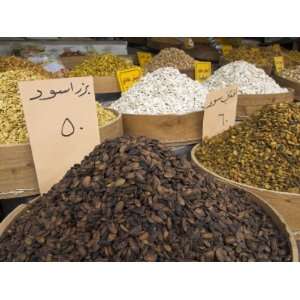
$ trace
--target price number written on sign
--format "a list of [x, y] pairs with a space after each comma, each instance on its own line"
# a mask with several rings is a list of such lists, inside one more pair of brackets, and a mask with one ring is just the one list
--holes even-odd
[[140, 67], [136, 67], [134, 68], [126, 69], [118, 71], [117, 72], [117, 77], [121, 91], [121, 92], [125, 92], [129, 89], [140, 79], [142, 75], [142, 71]]
[[250, 52], [252, 53], [250, 54], [257, 55], [260, 53], [260, 49], [257, 47], [252, 47], [254, 48], [251, 48]]
[[152, 60], [152, 54], [149, 52], [145, 52], [139, 51], [138, 53], [137, 51], [137, 55], [138, 61], [140, 66], [143, 67], [147, 64]]
[[283, 71], [284, 67], [284, 57], [282, 56], [276, 56], [278, 57], [274, 57], [274, 61], [275, 69], [277, 73], [281, 73]]
[[[46, 192], [63, 177], [67, 170], [75, 164], [80, 162], [100, 141], [95, 99], [93, 81], [93, 77], [79, 77], [75, 78], [69, 78], [29, 81], [19, 82], [19, 88], [24, 111], [26, 124], [29, 135], [32, 153], [40, 191], [42, 193]], [[55, 168], [52, 167], [53, 160], [55, 160]]]
[[222, 45], [222, 51], [224, 56], [228, 55], [232, 50], [232, 45]]
[[211, 76], [212, 70], [211, 62], [197, 62], [199, 61], [195, 62], [195, 79], [200, 82], [201, 82], [205, 80], [209, 77]]
[[223, 132], [228, 129], [235, 124], [237, 103], [237, 86], [233, 86], [221, 90], [210, 92], [207, 97], [204, 108], [203, 125], [203, 138], [209, 138]]

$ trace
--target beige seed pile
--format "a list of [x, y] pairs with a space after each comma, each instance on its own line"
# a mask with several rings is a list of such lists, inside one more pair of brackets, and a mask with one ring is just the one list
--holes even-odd
[[182, 50], [175, 48], [167, 48], [162, 50], [161, 49], [160, 53], [153, 57], [153, 58], [150, 63], [145, 66], [146, 71], [148, 72], [152, 72], [160, 68], [167, 67], [171, 67], [175, 68], [179, 70], [186, 70], [193, 69], [194, 67], [194, 59]]
[[18, 144], [27, 142], [28, 138], [24, 116], [22, 105], [19, 94], [18, 87], [18, 81], [46, 79], [47, 77], [44, 75], [39, 74], [35, 72], [22, 69], [24, 70], [14, 70], [0, 73], [0, 140], [0, 144]]

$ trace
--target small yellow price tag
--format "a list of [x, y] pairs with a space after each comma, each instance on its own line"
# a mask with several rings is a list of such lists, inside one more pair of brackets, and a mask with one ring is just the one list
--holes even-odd
[[231, 51], [232, 49], [232, 45], [222, 45], [222, 51], [224, 56], [228, 55]]
[[146, 52], [138, 51], [137, 54], [138, 61], [140, 66], [142, 66], [142, 67], [149, 63], [152, 59], [152, 54], [150, 52]]
[[204, 62], [196, 61], [195, 64], [195, 79], [200, 82], [201, 82], [205, 80], [209, 77], [211, 76], [212, 70], [211, 62]]
[[284, 57], [282, 56], [276, 56], [278, 57], [274, 57], [274, 59], [275, 69], [277, 73], [281, 73], [283, 71], [284, 67]]
[[126, 91], [130, 88], [139, 80], [142, 75], [142, 69], [139, 67], [133, 67], [135, 68], [126, 69], [118, 71], [117, 72], [117, 77], [121, 91], [121, 92], [125, 92]]

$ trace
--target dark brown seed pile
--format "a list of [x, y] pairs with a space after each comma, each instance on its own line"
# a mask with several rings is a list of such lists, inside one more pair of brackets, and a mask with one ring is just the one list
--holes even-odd
[[273, 261], [290, 261], [291, 257], [288, 241], [279, 231], [268, 216], [256, 205], [251, 202], [251, 196], [237, 190], [226, 188], [197, 173], [187, 161], [178, 157], [156, 141], [145, 138], [122, 137], [104, 143], [96, 147], [81, 163], [76, 165], [67, 172], [64, 178], [39, 200], [29, 205], [29, 208], [18, 217], [0, 239], [0, 261], [7, 261]]

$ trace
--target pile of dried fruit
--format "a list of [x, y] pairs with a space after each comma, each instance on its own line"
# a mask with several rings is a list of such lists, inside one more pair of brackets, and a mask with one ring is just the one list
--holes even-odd
[[254, 65], [243, 61], [236, 61], [223, 66], [215, 71], [213, 75], [206, 80], [203, 85], [207, 87], [209, 90], [213, 90], [223, 88], [229, 85], [234, 85], [238, 86], [238, 94], [271, 94], [284, 93], [288, 92], [288, 89], [280, 87], [274, 80], [274, 79], [267, 75], [263, 69], [258, 68]]
[[44, 70], [42, 66], [40, 65], [35, 64], [29, 61], [29, 60], [14, 56], [1, 56], [0, 59], [0, 72], [3, 72], [17, 70], [28, 70], [33, 72], [39, 74], [46, 76], [50, 76], [50, 74]]
[[153, 57], [150, 63], [145, 66], [146, 71], [152, 72], [160, 68], [167, 67], [172, 67], [181, 70], [189, 70], [194, 68], [194, 59], [182, 50], [175, 48], [166, 48], [162, 50], [161, 49], [160, 53]]
[[289, 68], [285, 68], [280, 74], [280, 76], [286, 79], [300, 83], [300, 66], [295, 66], [297, 67]]
[[[0, 73], [0, 144], [20, 144], [28, 142], [28, 135], [25, 122], [23, 109], [18, 90], [18, 82], [25, 80], [33, 80], [46, 79], [47, 77], [28, 70], [14, 70]], [[117, 117], [110, 111], [105, 109], [99, 104], [97, 104], [97, 111], [99, 126], [104, 126]]]
[[241, 124], [237, 125], [223, 133], [204, 142], [202, 146], [198, 147], [196, 153], [197, 158], [205, 167], [226, 178], [242, 183], [272, 190], [288, 192], [300, 193], [300, 107], [295, 104], [280, 103], [275, 105], [266, 106], [259, 112]]
[[75, 66], [73, 70], [69, 72], [69, 77], [88, 76], [114, 76], [118, 70], [122, 70], [124, 69], [133, 67], [133, 65], [130, 61], [120, 57], [110, 54], [104, 54], [102, 55], [92, 55], [86, 59], [81, 63], [79, 65]]
[[79, 164], [70, 169], [59, 183], [17, 217], [0, 238], [0, 261], [288, 261], [292, 259], [288, 241], [268, 216], [257, 205], [250, 201], [252, 196], [241, 191], [227, 188], [197, 173], [188, 161], [181, 159], [156, 141], [143, 138], [123, 137], [102, 143]]

